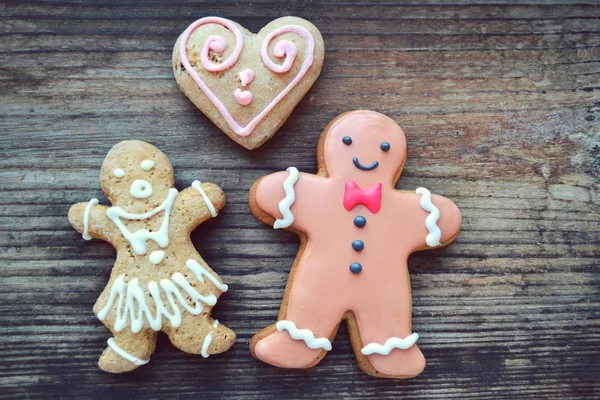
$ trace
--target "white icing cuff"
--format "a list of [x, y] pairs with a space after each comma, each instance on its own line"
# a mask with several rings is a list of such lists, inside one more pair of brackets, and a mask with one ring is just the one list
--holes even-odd
[[98, 199], [96, 198], [92, 198], [88, 203], [84, 212], [83, 220], [84, 230], [82, 234], [83, 239], [87, 240], [91, 240], [92, 238], [89, 234], [88, 230], [89, 228], [89, 214], [93, 206], [99, 203]]
[[420, 204], [421, 208], [430, 213], [425, 220], [426, 227], [430, 233], [426, 236], [426, 242], [428, 246], [432, 247], [441, 245], [440, 241], [441, 237], [441, 231], [437, 225], [437, 222], [440, 217], [440, 210], [431, 202], [431, 193], [428, 189], [420, 187], [415, 190], [416, 194], [421, 195]]
[[212, 216], [212, 217], [216, 217], [218, 214], [213, 204], [202, 188], [201, 186], [201, 182], [197, 180], [192, 183], [192, 187], [196, 189], [201, 195], [204, 201]]
[[316, 338], [312, 331], [308, 329], [298, 329], [294, 322], [286, 320], [282, 320], [277, 322], [276, 327], [279, 332], [281, 332], [284, 330], [288, 331], [289, 335], [295, 340], [303, 340], [308, 347], [312, 349], [316, 349], [320, 348], [329, 351], [333, 348], [328, 338], [322, 337]]
[[285, 194], [285, 198], [279, 202], [279, 210], [284, 219], [277, 219], [273, 225], [274, 229], [286, 228], [292, 225], [294, 221], [294, 217], [290, 209], [295, 201], [295, 192], [294, 187], [298, 179], [299, 175], [297, 168], [293, 167], [289, 167], [286, 171], [288, 172], [289, 176], [284, 180], [283, 187]]
[[203, 358], [208, 358], [209, 356], [208, 349], [212, 341], [212, 330], [205, 338], [201, 349], [201, 353], [200, 353]]
[[116, 353], [123, 358], [129, 361], [134, 364], [139, 366], [147, 364], [150, 360], [142, 360], [132, 355], [119, 347], [118, 346], [114, 340], [114, 338], [110, 337], [107, 341], [108, 346]]
[[388, 355], [392, 350], [396, 348], [401, 349], [407, 349], [415, 344], [419, 337], [417, 333], [412, 333], [412, 334], [403, 339], [396, 337], [392, 337], [387, 340], [383, 346], [377, 343], [371, 343], [362, 348], [361, 351], [362, 354], [367, 356], [373, 354]]
[[228, 285], [220, 282], [214, 277], [210, 274], [195, 260], [189, 259], [186, 263], [186, 267], [196, 274], [197, 278], [203, 283], [205, 283], [203, 276], [207, 277], [221, 292], [228, 292]]
[[[204, 339], [200, 354], [204, 358], [208, 358], [210, 354], [208, 352], [208, 347], [209, 349], [211, 342], [212, 344], [212, 335], [213, 331], [211, 331]], [[220, 321], [216, 320], [215, 320], [213, 325], [213, 329], [216, 329]]]

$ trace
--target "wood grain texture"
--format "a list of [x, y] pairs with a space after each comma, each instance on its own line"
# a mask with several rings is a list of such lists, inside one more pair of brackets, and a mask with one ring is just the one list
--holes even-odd
[[[149, 398], [176, 397], [256, 399], [273, 398], [469, 399], [600, 398], [600, 7], [597, 1], [476, 2], [469, 0], [306, 2], [299, 1], [167, 2], [65, 0], [61, 1], [6, 1], [0, 4], [0, 333], [0, 398]], [[253, 333], [275, 321], [287, 275], [299, 244], [295, 235], [270, 229], [250, 215], [246, 193], [257, 177], [295, 165], [300, 171], [315, 172], [316, 139], [327, 122], [344, 111], [366, 107], [388, 114], [402, 126], [408, 138], [408, 161], [398, 187], [409, 190], [421, 185], [454, 200], [464, 212], [463, 231], [449, 248], [416, 254], [410, 260], [414, 310], [413, 323], [429, 365], [423, 374], [409, 381], [376, 380], [363, 374], [355, 363], [345, 327], [341, 329], [329, 355], [311, 371], [286, 371], [263, 364], [250, 357], [248, 343]], [[110, 245], [99, 241], [85, 242], [69, 225], [65, 216], [70, 205], [94, 197], [103, 198], [98, 175], [103, 157], [116, 141], [139, 138], [157, 146], [171, 158], [180, 190], [197, 178], [219, 184], [226, 193], [228, 205], [218, 218], [202, 225], [192, 236], [200, 253], [230, 286], [213, 313], [238, 333], [238, 341], [228, 353], [207, 359], [178, 352], [162, 334], [151, 363], [128, 375], [114, 376], [103, 373], [95, 366], [109, 333], [90, 310], [107, 281], [116, 254]], [[195, 19], [208, 15], [226, 16], [255, 31], [274, 18], [292, 14], [313, 22], [323, 34], [327, 50], [321, 77], [276, 136], [253, 153], [233, 143], [194, 108], [177, 87], [170, 66], [171, 47], [180, 33]]]

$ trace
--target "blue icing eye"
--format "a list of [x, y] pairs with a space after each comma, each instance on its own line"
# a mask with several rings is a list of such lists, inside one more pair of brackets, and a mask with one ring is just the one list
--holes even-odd
[[382, 142], [380, 146], [381, 150], [385, 152], [389, 151], [390, 147], [391, 147], [389, 143], [387, 142]]
[[343, 143], [346, 145], [351, 145], [352, 143], [352, 138], [348, 136], [344, 136], [342, 139]]

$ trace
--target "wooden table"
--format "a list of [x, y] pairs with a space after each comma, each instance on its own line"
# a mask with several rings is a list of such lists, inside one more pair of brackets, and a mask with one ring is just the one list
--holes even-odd
[[[358, 2], [214, 2], [68, 1], [9, 1], [1, 7], [0, 76], [0, 147], [0, 278], [0, 397], [189, 398], [356, 398], [447, 399], [598, 398], [600, 394], [600, 210], [599, 203], [600, 153], [600, 9], [598, 1], [562, 1], [520, 5], [498, 0], [488, 6], [460, 0], [451, 5], [439, 0], [376, 3]], [[407, 133], [409, 159], [398, 188], [411, 189], [421, 185], [455, 200], [465, 216], [461, 235], [449, 248], [415, 254], [410, 260], [414, 310], [413, 322], [429, 365], [420, 377], [406, 381], [378, 380], [365, 375], [355, 365], [345, 326], [339, 332], [333, 349], [321, 364], [308, 371], [279, 370], [254, 360], [249, 353], [248, 341], [255, 332], [275, 321], [289, 269], [299, 244], [295, 234], [271, 229], [254, 218], [247, 207], [247, 190], [257, 177], [292, 166], [314, 173], [317, 138], [326, 123], [343, 111], [362, 108], [375, 109], [393, 117]], [[106, 152], [118, 141], [132, 138], [146, 140], [166, 152], [175, 167], [178, 188], [186, 187], [197, 178], [222, 185], [229, 201], [221, 216], [201, 226], [192, 236], [198, 250], [230, 286], [213, 313], [238, 333], [237, 343], [228, 353], [207, 359], [178, 352], [163, 334], [150, 364], [129, 374], [115, 376], [101, 372], [95, 364], [109, 334], [90, 309], [106, 283], [116, 255], [111, 245], [100, 241], [85, 242], [69, 225], [65, 216], [70, 205], [96, 196], [106, 203], [99, 185], [99, 169]], [[323, 33], [327, 52], [321, 77], [277, 135], [257, 151], [248, 152], [228, 139], [183, 96], [172, 77], [171, 52], [176, 38], [192, 21], [207, 14], [232, 18], [255, 32], [277, 16], [297, 15], [312, 21]]]

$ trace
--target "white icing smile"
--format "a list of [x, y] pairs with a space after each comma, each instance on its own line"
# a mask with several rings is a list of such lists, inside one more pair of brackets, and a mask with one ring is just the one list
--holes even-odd
[[130, 194], [134, 197], [139, 199], [143, 199], [147, 198], [152, 195], [153, 191], [152, 185], [148, 182], [144, 180], [135, 180], [132, 184], [130, 188]]
[[[164, 248], [168, 246], [169, 242], [168, 232], [169, 220], [169, 215], [174, 201], [178, 193], [177, 189], [171, 188], [169, 190], [167, 199], [158, 207], [146, 213], [140, 214], [132, 214], [117, 206], [109, 208], [106, 212], [108, 217], [113, 221], [122, 234], [130, 243], [135, 254], [146, 254], [147, 249], [146, 240], [154, 240], [160, 247]], [[151, 232], [145, 229], [142, 229], [132, 233], [127, 228], [120, 219], [121, 218], [132, 220], [145, 220], [164, 210], [165, 212], [159, 231]]]
[[[169, 217], [174, 201], [178, 194], [178, 190], [175, 187], [168, 190], [168, 196], [161, 205], [148, 212], [141, 214], [132, 214], [117, 206], [109, 208], [105, 213], [113, 222], [121, 232], [124, 238], [129, 241], [135, 254], [146, 254], [147, 250], [147, 241], [152, 240], [158, 244], [161, 248], [166, 248], [169, 244], [169, 238], [168, 234], [169, 224]], [[144, 220], [152, 217], [163, 210], [164, 212], [163, 220], [158, 231], [150, 231], [146, 229], [142, 229], [134, 232], [130, 231], [121, 220], [121, 218], [132, 220]], [[194, 181], [192, 186], [200, 192], [210, 212], [213, 217], [217, 215], [216, 209], [206, 194], [202, 189], [199, 181]], [[165, 256], [165, 252], [161, 250], [157, 250], [152, 252], [149, 256], [149, 260], [152, 264], [156, 265], [161, 263]], [[132, 187], [138, 182], [146, 182], [137, 180], [133, 183]], [[88, 205], [88, 209], [97, 203], [91, 202], [94, 204]], [[86, 218], [84, 213], [84, 222], [88, 221]], [[150, 190], [145, 190], [151, 192], [152, 190], [150, 185]], [[87, 210], [88, 215], [90, 210]]]

